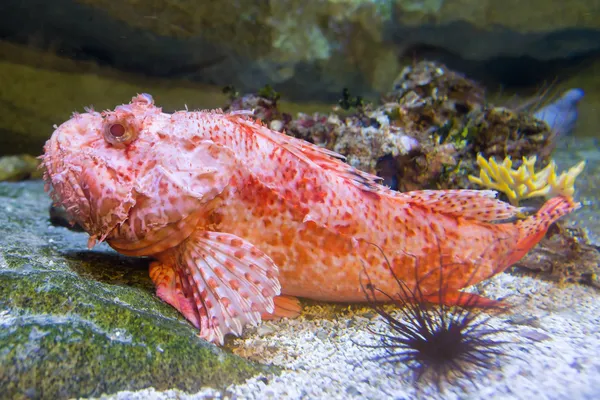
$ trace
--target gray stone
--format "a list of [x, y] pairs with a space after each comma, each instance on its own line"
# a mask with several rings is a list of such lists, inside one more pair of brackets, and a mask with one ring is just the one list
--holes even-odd
[[49, 201], [40, 180], [17, 183], [0, 183], [0, 312], [0, 391], [5, 398], [64, 398], [92, 396], [151, 387], [161, 390], [174, 388], [186, 391], [197, 391], [206, 386], [221, 390], [232, 383], [238, 383], [260, 372], [265, 372], [267, 368], [247, 361], [198, 338], [195, 329], [171, 307], [156, 298], [147, 270], [148, 260], [123, 257], [102, 244], [90, 252], [85, 247], [87, 235], [50, 225], [48, 218]]

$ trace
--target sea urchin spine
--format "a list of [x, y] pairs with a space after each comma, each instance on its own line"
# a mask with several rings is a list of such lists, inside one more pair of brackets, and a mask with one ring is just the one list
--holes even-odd
[[[398, 285], [398, 292], [392, 295], [383, 292], [374, 286], [366, 274], [367, 282], [363, 287], [367, 300], [390, 328], [391, 333], [383, 333], [368, 329], [380, 337], [380, 344], [362, 346], [386, 350], [384, 354], [371, 359], [396, 364], [405, 364], [412, 371], [415, 381], [419, 382], [426, 376], [435, 384], [438, 390], [443, 390], [443, 384], [455, 382], [464, 389], [458, 378], [467, 378], [475, 387], [478, 374], [494, 366], [498, 357], [505, 354], [501, 346], [507, 342], [497, 340], [493, 337], [506, 330], [491, 327], [489, 323], [491, 316], [482, 316], [482, 310], [477, 308], [477, 297], [468, 296], [461, 306], [449, 306], [444, 304], [445, 283], [444, 274], [440, 272], [438, 304], [432, 304], [426, 300], [418, 284], [412, 289], [403, 281], [396, 276], [390, 266], [390, 271]], [[383, 303], [375, 301], [377, 293], [381, 293], [399, 309], [400, 316], [398, 317], [387, 311]]]

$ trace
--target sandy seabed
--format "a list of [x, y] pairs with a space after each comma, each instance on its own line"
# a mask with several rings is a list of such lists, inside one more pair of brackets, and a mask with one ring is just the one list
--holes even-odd
[[260, 362], [281, 366], [286, 370], [281, 374], [254, 377], [241, 385], [234, 385], [221, 392], [209, 388], [193, 395], [174, 390], [162, 392], [150, 389], [134, 392], [120, 392], [101, 399], [203, 399], [212, 398], [235, 399], [475, 399], [600, 399], [600, 292], [595, 288], [572, 284], [561, 285], [533, 278], [503, 273], [477, 286], [480, 293], [490, 298], [508, 298], [513, 307], [509, 313], [494, 316], [488, 321], [491, 326], [502, 331], [495, 339], [509, 342], [502, 347], [506, 355], [497, 359], [496, 365], [478, 375], [476, 388], [466, 378], [447, 386], [441, 394], [433, 385], [415, 382], [407, 366], [388, 364], [372, 360], [381, 350], [366, 348], [359, 344], [376, 344], [379, 339], [366, 328], [386, 333], [387, 327], [382, 318], [368, 309], [352, 307], [333, 314], [331, 305], [313, 305], [306, 307], [302, 316], [297, 319], [263, 323], [255, 328], [248, 329], [243, 338], [234, 339], [231, 348], [234, 353]]

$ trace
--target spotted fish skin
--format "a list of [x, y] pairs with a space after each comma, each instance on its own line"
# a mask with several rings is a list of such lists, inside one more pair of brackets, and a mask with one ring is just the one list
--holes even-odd
[[55, 129], [42, 157], [48, 189], [55, 202], [64, 206], [72, 220], [80, 224], [90, 235], [89, 247], [102, 240], [124, 255], [153, 257], [149, 270], [160, 298], [180, 311], [200, 332], [200, 337], [222, 344], [226, 333], [241, 334], [244, 326], [268, 318], [299, 315], [300, 307], [295, 296], [330, 301], [357, 302], [366, 300], [362, 288], [366, 272], [371, 282], [385, 293], [394, 293], [397, 285], [392, 274], [436, 300], [439, 296], [440, 275], [444, 275], [444, 302], [467, 301], [467, 296], [458, 296], [459, 290], [493, 276], [516, 262], [542, 238], [551, 223], [580, 206], [570, 198], [562, 196], [549, 200], [536, 215], [515, 222], [497, 223], [503, 220], [514, 220], [521, 210], [496, 199], [493, 191], [466, 190], [395, 192], [379, 184], [379, 178], [349, 167], [338, 154], [272, 130], [242, 113], [227, 114], [217, 111], [163, 113], [149, 94], [141, 94], [112, 111], [79, 113]]

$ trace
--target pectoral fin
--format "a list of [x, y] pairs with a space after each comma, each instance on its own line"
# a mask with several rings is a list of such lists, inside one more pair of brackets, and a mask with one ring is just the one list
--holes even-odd
[[183, 283], [179, 275], [177, 270], [172, 263], [161, 262], [157, 261], [150, 264], [150, 276], [156, 287], [156, 294], [160, 299], [169, 304], [179, 311], [182, 315], [196, 327], [200, 328], [200, 322], [199, 315], [192, 296], [186, 296], [187, 288]]
[[179, 309], [200, 331], [200, 336], [208, 341], [223, 344], [225, 334], [232, 333], [239, 336], [246, 324], [258, 324], [261, 320], [261, 314], [272, 314], [275, 310], [274, 297], [280, 294], [281, 289], [278, 277], [278, 268], [268, 256], [248, 242], [234, 235], [218, 232], [200, 231], [194, 233], [177, 247], [174, 262], [184, 298], [190, 301], [194, 309], [193, 314], [187, 309], [187, 302], [176, 295], [177, 301], [170, 301], [164, 294], [164, 300], [177, 307], [174, 303], [181, 304]]

